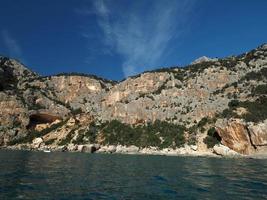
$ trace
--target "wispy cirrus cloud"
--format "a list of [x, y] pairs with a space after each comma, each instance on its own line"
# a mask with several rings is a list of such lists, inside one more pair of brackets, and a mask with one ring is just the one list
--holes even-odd
[[158, 65], [159, 60], [163, 59], [166, 53], [168, 47], [173, 39], [179, 39], [181, 33], [184, 31], [186, 24], [190, 18], [189, 12], [194, 8], [194, 2], [185, 0], [176, 1], [172, 0], [166, 1], [161, 0], [141, 1], [133, 1], [131, 6], [114, 5], [115, 1], [110, 1], [98, 0], [93, 2], [93, 9], [84, 8], [75, 11], [86, 16], [95, 15], [96, 17], [98, 26], [99, 26], [103, 33], [102, 41], [110, 51], [120, 54], [123, 58], [122, 68], [125, 76], [127, 76], [142, 72]]
[[22, 51], [20, 46], [17, 41], [13, 38], [7, 30], [2, 30], [1, 33], [1, 37], [3, 41], [6, 48], [7, 48], [9, 55], [7, 56], [11, 56], [17, 58], [21, 58], [22, 54]]

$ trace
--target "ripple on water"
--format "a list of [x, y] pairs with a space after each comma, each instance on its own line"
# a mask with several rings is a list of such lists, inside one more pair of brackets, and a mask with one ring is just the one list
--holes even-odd
[[0, 162], [0, 199], [238, 199], [242, 198], [249, 199], [267, 199], [267, 160], [229, 159], [204, 158], [153, 156], [121, 155], [97, 155], [73, 153], [54, 153], [46, 154], [39, 152], [2, 151], [0, 153], [0, 160], [5, 162]]

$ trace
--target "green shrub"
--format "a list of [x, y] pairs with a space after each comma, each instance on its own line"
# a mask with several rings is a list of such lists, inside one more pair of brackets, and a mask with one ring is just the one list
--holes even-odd
[[82, 113], [82, 109], [80, 108], [76, 108], [78, 109], [74, 109], [70, 112], [74, 115], [76, 115]]
[[96, 125], [94, 121], [90, 123], [89, 128], [85, 133], [85, 135], [89, 140], [91, 143], [94, 143], [96, 140], [98, 132], [100, 128], [100, 127]]
[[216, 129], [213, 127], [209, 129], [207, 133], [208, 135], [213, 137], [216, 133]]
[[235, 99], [233, 100], [231, 100], [228, 104], [228, 105], [230, 108], [234, 108], [239, 106], [239, 101]]
[[76, 140], [73, 141], [74, 144], [83, 144], [84, 142], [83, 138], [84, 140], [84, 135], [83, 134], [79, 134], [76, 139]]
[[160, 94], [161, 94], [161, 91], [165, 89], [166, 89], [166, 83], [170, 80], [166, 80], [163, 84], [162, 82], [162, 85], [157, 88], [157, 90], [156, 90], [151, 94], [157, 94], [155, 95]]
[[57, 144], [62, 146], [68, 144], [69, 144], [73, 137], [73, 135], [75, 131], [74, 129], [70, 131], [66, 136], [66, 137], [61, 140], [61, 141]]
[[263, 85], [258, 85], [257, 87], [252, 90], [252, 94], [255, 95], [267, 95], [267, 84], [261, 84]]
[[[267, 119], [267, 97], [265, 96], [260, 96], [254, 101], [246, 101], [240, 102], [242, 101], [232, 100], [229, 104], [229, 108], [224, 110], [221, 114], [221, 117], [228, 118], [242, 118], [249, 122], [259, 122], [264, 120]], [[239, 107], [242, 107], [246, 109], [248, 111], [247, 113], [242, 115], [242, 116], [237, 115], [234, 111], [234, 110]]]
[[119, 144], [124, 145], [134, 145], [142, 147], [157, 146], [161, 148], [170, 147], [178, 147], [182, 146], [185, 142], [184, 133], [185, 127], [157, 120], [153, 123], [149, 123], [146, 125], [132, 126], [128, 124], [124, 124], [117, 120], [112, 120], [112, 121], [104, 123], [101, 130], [103, 132], [105, 139], [104, 144], [111, 144], [115, 145]]
[[189, 137], [189, 139], [187, 143], [189, 144], [187, 145], [196, 145], [197, 140], [196, 135], [197, 134], [191, 134]]
[[49, 145], [53, 144], [56, 139], [57, 138], [55, 138], [45, 141], [45, 145]]
[[209, 129], [207, 134], [206, 138], [203, 139], [205, 140], [203, 140], [205, 144], [206, 144], [208, 148], [213, 148], [216, 144], [220, 143], [220, 139], [221, 140], [217, 133], [215, 128], [213, 127]]
[[256, 101], [250, 102], [251, 101], [246, 101], [241, 103], [240, 106], [245, 107], [248, 111], [249, 112], [242, 116], [247, 121], [257, 122], [262, 121], [266, 119], [267, 119], [267, 97], [265, 96], [261, 97], [259, 97]]
[[208, 148], [212, 148], [217, 144], [220, 142], [215, 138], [210, 136], [206, 136], [208, 137], [204, 138], [204, 140], [203, 140], [205, 144], [206, 144]]
[[201, 127], [205, 126], [208, 122], [208, 118], [206, 117], [204, 117], [199, 121], [197, 126], [200, 127]]
[[267, 79], [267, 68], [265, 68], [267, 67], [263, 68], [260, 70], [256, 72], [253, 71], [248, 73], [243, 77], [242, 76], [241, 81], [245, 80], [249, 81], [250, 80], [254, 80], [258, 81], [265, 80]]
[[24, 143], [32, 142], [33, 139], [39, 137], [41, 137], [49, 133], [50, 132], [55, 130], [64, 125], [68, 119], [65, 120], [58, 123], [54, 124], [47, 128], [42, 130], [42, 131], [31, 130], [25, 137], [21, 137], [13, 140], [8, 143], [9, 145], [13, 145], [17, 144]]

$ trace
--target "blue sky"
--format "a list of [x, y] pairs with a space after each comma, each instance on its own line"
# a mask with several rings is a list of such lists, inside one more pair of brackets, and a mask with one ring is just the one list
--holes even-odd
[[48, 75], [63, 72], [77, 72], [93, 74], [109, 79], [120, 80], [127, 76], [165, 66], [182, 66], [203, 55], [210, 57], [223, 57], [242, 53], [267, 42], [267, 0], [223, 0], [219, 1], [209, 0], [85, 0], [0, 0], [1, 9], [0, 20], [0, 54], [19, 59], [30, 68], [42, 75]]

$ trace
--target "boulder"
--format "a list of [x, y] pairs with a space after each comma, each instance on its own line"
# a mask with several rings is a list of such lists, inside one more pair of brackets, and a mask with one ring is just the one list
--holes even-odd
[[127, 148], [127, 152], [130, 153], [138, 153], [139, 151], [139, 147], [132, 145], [128, 147]]
[[40, 138], [35, 138], [32, 142], [33, 147], [35, 148], [39, 148], [41, 144], [43, 141], [43, 139], [39, 137]]
[[125, 147], [121, 145], [118, 145], [116, 148], [116, 153], [125, 153]]
[[71, 143], [72, 144], [69, 144], [67, 148], [68, 148], [68, 151], [74, 152], [72, 151], [77, 151], [78, 147], [78, 146]]
[[[32, 147], [30, 145], [24, 144], [19, 144], [17, 147], [19, 150], [32, 150]], [[16, 148], [16, 147], [14, 148], [15, 150]]]
[[59, 148], [58, 149], [63, 152], [69, 151], [68, 150], [68, 149], [66, 145], [62, 145], [64, 146], [59, 146]]
[[196, 151], [198, 150], [198, 146], [196, 145], [190, 145], [191, 150]]
[[96, 151], [100, 149], [100, 145], [98, 144], [94, 144], [94, 146], [96, 150]]
[[117, 147], [113, 145], [108, 145], [110, 146], [103, 146], [99, 147], [98, 152], [101, 153], [112, 153], [116, 152]]
[[182, 154], [190, 154], [194, 151], [196, 150], [193, 150], [191, 145], [189, 145], [185, 144], [184, 147], [178, 148], [181, 149]]
[[79, 145], [78, 144], [77, 149], [78, 152], [82, 152], [83, 146], [85, 145]]
[[106, 150], [107, 152], [112, 153], [116, 152], [116, 146], [113, 145], [109, 145]]
[[94, 153], [97, 149], [98, 146], [96, 146], [92, 144], [88, 145], [79, 145], [77, 146], [77, 150], [80, 152], [90, 153]]
[[227, 147], [221, 144], [216, 144], [213, 148], [214, 153], [215, 153], [222, 156], [231, 156], [229, 157], [236, 156], [240, 156], [240, 154], [235, 151], [234, 151]]
[[60, 146], [51, 146], [46, 148], [46, 149], [49, 148], [51, 150], [59, 152], [67, 152], [68, 151], [68, 147], [66, 145], [62, 145]]

